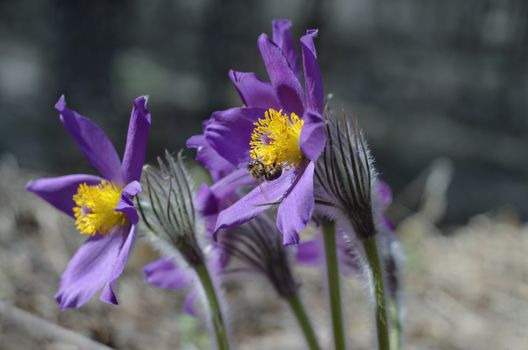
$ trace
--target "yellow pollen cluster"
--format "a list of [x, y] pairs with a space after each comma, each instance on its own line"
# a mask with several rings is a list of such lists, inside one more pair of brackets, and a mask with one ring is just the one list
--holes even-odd
[[279, 111], [272, 109], [265, 112], [265, 116], [254, 123], [255, 127], [251, 136], [250, 147], [251, 147], [250, 154], [251, 158], [261, 161], [265, 166], [281, 165], [298, 167], [303, 160], [303, 156], [299, 146], [299, 140], [304, 122], [294, 112], [289, 116]]
[[99, 184], [94, 186], [89, 186], [86, 183], [79, 185], [77, 192], [73, 197], [76, 206], [73, 208], [76, 226], [81, 234], [95, 235], [97, 233], [104, 235], [111, 232], [114, 228], [122, 225], [126, 223], [126, 219], [123, 213], [114, 211], [121, 195], [121, 189], [112, 182], [103, 181]]

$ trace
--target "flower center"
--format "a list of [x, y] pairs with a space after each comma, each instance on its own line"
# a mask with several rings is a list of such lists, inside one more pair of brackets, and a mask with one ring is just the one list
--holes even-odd
[[304, 122], [294, 113], [287, 115], [273, 109], [270, 109], [265, 112], [265, 116], [254, 123], [255, 127], [251, 136], [250, 147], [250, 155], [252, 159], [260, 161], [264, 166], [271, 167], [278, 165], [293, 166], [298, 167], [303, 159], [303, 155], [300, 149], [299, 142], [301, 132]]
[[99, 184], [94, 186], [90, 186], [85, 183], [79, 185], [77, 192], [73, 197], [76, 206], [73, 208], [76, 228], [83, 234], [95, 235], [97, 233], [104, 235], [110, 232], [116, 227], [126, 224], [126, 219], [123, 213], [114, 211], [117, 205], [121, 196], [121, 189], [112, 182], [103, 181]]

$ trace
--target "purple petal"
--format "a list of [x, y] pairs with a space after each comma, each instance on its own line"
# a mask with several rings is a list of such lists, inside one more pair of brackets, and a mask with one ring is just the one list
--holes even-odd
[[223, 177], [234, 169], [233, 165], [218, 154], [205, 139], [205, 135], [195, 135], [187, 140], [186, 146], [190, 148], [196, 149], [196, 161], [210, 171], [212, 176], [215, 181]]
[[277, 203], [281, 200], [292, 184], [295, 176], [295, 171], [291, 170], [286, 172], [277, 180], [265, 182], [255, 188], [231, 206], [220, 212], [215, 230], [237, 226], [252, 219], [267, 209], [272, 205]]
[[122, 193], [127, 195], [130, 198], [132, 198], [141, 192], [141, 185], [139, 181], [135, 180], [126, 185], [123, 190]]
[[322, 258], [323, 254], [321, 247], [322, 247], [320, 239], [317, 238], [312, 240], [299, 243], [297, 246], [297, 250], [296, 257], [297, 262], [303, 265], [307, 265], [311, 266], [318, 265], [322, 262]]
[[301, 43], [304, 71], [306, 95], [306, 104], [308, 109], [322, 113], [324, 108], [324, 99], [323, 86], [320, 69], [317, 60], [317, 56], [313, 40], [317, 35], [317, 30], [308, 30], [306, 34], [301, 39]]
[[288, 114], [293, 112], [302, 117], [304, 110], [303, 93], [301, 85], [294, 72], [291, 68], [281, 49], [263, 33], [258, 40], [258, 44], [268, 75], [277, 95], [279, 101]]
[[205, 128], [205, 136], [206, 140], [219, 155], [235, 165], [245, 162], [249, 159], [249, 154], [251, 135], [255, 127], [253, 123], [264, 116], [265, 110], [257, 108], [234, 108], [226, 110], [212, 113], [210, 121]]
[[102, 130], [93, 122], [74, 111], [67, 108], [64, 96], [62, 96], [54, 107], [60, 112], [60, 119], [67, 130], [78, 145], [81, 151], [87, 159], [100, 173], [103, 177], [119, 184], [123, 184], [123, 178], [121, 172], [121, 163], [114, 147]]
[[217, 216], [219, 211], [219, 201], [211, 190], [207, 184], [202, 184], [197, 193], [195, 199], [196, 209], [202, 216], [207, 230], [210, 234], [214, 234], [214, 229], [216, 225]]
[[133, 203], [132, 198], [138, 194], [141, 190], [141, 184], [137, 181], [133, 181], [126, 186], [122, 191], [120, 199], [114, 211], [123, 212], [129, 222], [134, 225], [138, 223], [139, 219], [138, 213]]
[[113, 290], [115, 283], [120, 276], [124, 270], [132, 249], [135, 242], [136, 235], [135, 230], [135, 225], [132, 225], [129, 231], [126, 236], [126, 238], [123, 234], [120, 238], [125, 239], [118, 252], [114, 264], [112, 264], [112, 268], [109, 280], [107, 282], [100, 296], [100, 300], [106, 303], [117, 305], [118, 303], [117, 299]]
[[272, 40], [280, 47], [290, 66], [292, 70], [299, 79], [300, 76], [300, 69], [298, 55], [294, 45], [293, 39], [290, 30], [292, 24], [290, 20], [282, 19], [277, 20], [273, 20], [272, 25]]
[[128, 132], [127, 141], [123, 158], [122, 169], [123, 176], [126, 183], [140, 179], [142, 168], [144, 164], [149, 129], [151, 124], [151, 115], [147, 108], [147, 104], [148, 100], [147, 96], [140, 96], [134, 100], [130, 120]]
[[33, 181], [27, 184], [26, 189], [42, 198], [58, 209], [71, 216], [74, 215], [73, 210], [75, 203], [72, 198], [76, 193], [80, 184], [85, 183], [89, 185], [95, 185], [101, 183], [104, 179], [96, 176], [80, 174], [49, 178], [44, 178]]
[[255, 185], [256, 181], [249, 173], [245, 167], [233, 171], [231, 173], [215, 183], [211, 186], [211, 190], [214, 194], [221, 202], [232, 194], [248, 186]]
[[138, 223], [139, 219], [139, 216], [135, 207], [133, 203], [129, 198], [122, 196], [121, 197], [118, 203], [115, 208], [116, 213], [117, 212], [122, 212], [130, 223], [134, 225]]
[[311, 217], [314, 205], [314, 189], [313, 185], [314, 163], [310, 162], [304, 170], [298, 177], [295, 184], [292, 187], [290, 191], [279, 206], [277, 218], [277, 226], [283, 235], [283, 245], [299, 244], [299, 232], [303, 230], [306, 226]]
[[237, 72], [233, 70], [229, 70], [229, 77], [234, 85], [240, 96], [244, 105], [247, 107], [253, 107], [267, 109], [272, 108], [277, 110], [281, 109], [273, 88], [270, 83], [260, 80], [255, 73], [251, 73]]
[[197, 290], [196, 288], [192, 288], [187, 295], [184, 301], [184, 311], [189, 315], [195, 317], [196, 315], [196, 311], [194, 307], [195, 302], [197, 295]]
[[302, 153], [309, 159], [314, 162], [318, 159], [324, 149], [326, 142], [326, 134], [324, 118], [318, 113], [307, 111], [303, 117], [304, 123], [303, 125], [299, 142]]
[[55, 296], [56, 300], [62, 309], [80, 307], [91, 299], [93, 295], [105, 285], [110, 278], [121, 246], [123, 242], [122, 236], [117, 234], [103, 236], [99, 234], [89, 238], [77, 251], [68, 264], [66, 269], [61, 277], [59, 290]]
[[187, 269], [179, 268], [172, 259], [166, 258], [162, 258], [144, 266], [143, 270], [146, 282], [156, 287], [166, 289], [183, 289], [190, 285], [193, 281], [193, 274]]
[[205, 184], [202, 185], [197, 193], [195, 200], [196, 208], [202, 215], [207, 229], [209, 233], [214, 235], [218, 214], [219, 212], [238, 200], [236, 192], [245, 187], [256, 184], [254, 180], [245, 168], [241, 168], [234, 171], [217, 182], [210, 187]]
[[218, 212], [218, 199], [214, 195], [209, 186], [209, 185], [204, 183], [200, 187], [197, 192], [195, 198], [195, 204], [196, 210], [198, 210], [201, 214], [206, 215], [212, 214]]
[[377, 186], [378, 200], [382, 210], [384, 210], [389, 207], [392, 202], [393, 197], [392, 195], [392, 191], [390, 187], [385, 181], [379, 180], [378, 179]]

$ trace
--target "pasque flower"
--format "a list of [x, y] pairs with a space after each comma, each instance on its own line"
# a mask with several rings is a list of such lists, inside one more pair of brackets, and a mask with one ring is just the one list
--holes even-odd
[[147, 96], [142, 96], [134, 99], [124, 156], [121, 161], [112, 143], [96, 124], [67, 107], [63, 95], [54, 107], [59, 111], [61, 122], [77, 144], [85, 157], [99, 172], [101, 176], [79, 174], [39, 179], [28, 184], [26, 189], [34, 193], [65, 213], [75, 218], [75, 224], [80, 233], [89, 237], [74, 255], [60, 279], [60, 287], [55, 297], [61, 308], [79, 307], [89, 301], [96, 292], [103, 288], [100, 299], [106, 303], [117, 304], [118, 302], [113, 290], [114, 285], [124, 269], [136, 237], [135, 227], [138, 221], [138, 214], [131, 200], [142, 190], [139, 181], [144, 161], [151, 116], [147, 109]]
[[[261, 81], [254, 73], [230, 71], [229, 76], [241, 98], [243, 106], [213, 113], [210, 119], [204, 123], [204, 134], [189, 140], [188, 145], [198, 149], [198, 157], [209, 170], [222, 171], [230, 164], [239, 172], [248, 169], [261, 183], [239, 200], [221, 212], [218, 217], [216, 230], [239, 225], [253, 218], [272, 206], [278, 204], [277, 226], [282, 233], [284, 244], [299, 243], [298, 234], [310, 220], [314, 205], [313, 183], [314, 163], [320, 155], [325, 145], [325, 133], [323, 113], [323, 87], [314, 44], [317, 30], [308, 30], [301, 40], [304, 83], [303, 89], [299, 60], [290, 31], [291, 23], [286, 20], [274, 20], [273, 25], [273, 35], [271, 39], [264, 33], [258, 39], [258, 45], [270, 82]], [[211, 153], [221, 157], [210, 157]]]

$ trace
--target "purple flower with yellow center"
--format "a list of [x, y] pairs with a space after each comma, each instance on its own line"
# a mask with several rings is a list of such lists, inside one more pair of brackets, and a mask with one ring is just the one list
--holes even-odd
[[111, 142], [100, 128], [87, 118], [66, 107], [63, 95], [55, 106], [59, 113], [61, 122], [77, 144], [83, 154], [101, 176], [79, 174], [39, 179], [28, 184], [27, 189], [75, 219], [75, 225], [80, 234], [90, 236], [74, 255], [60, 279], [59, 289], [55, 297], [61, 309], [79, 307], [89, 301], [96, 292], [103, 288], [100, 298], [103, 302], [114, 304], [118, 302], [113, 290], [114, 285], [124, 269], [136, 237], [135, 227], [139, 218], [132, 200], [142, 190], [139, 182], [144, 161], [151, 116], [147, 109], [147, 96], [136, 97], [133, 104], [126, 145], [122, 163]]
[[[230, 77], [243, 102], [243, 107], [214, 112], [205, 125], [205, 131], [200, 144], [191, 141], [187, 144], [198, 149], [198, 155], [209, 170], [214, 169], [219, 164], [225, 167], [225, 160], [242, 172], [246, 168], [260, 183], [253, 190], [218, 215], [216, 230], [237, 226], [253, 218], [278, 203], [277, 225], [283, 236], [283, 244], [299, 243], [299, 233], [310, 220], [314, 205], [313, 183], [314, 165], [323, 150], [326, 140], [323, 114], [323, 88], [313, 39], [317, 36], [317, 30], [309, 30], [300, 40], [301, 45], [304, 79], [304, 89], [301, 83], [301, 72], [299, 62], [290, 31], [291, 23], [286, 20], [274, 20], [273, 25], [273, 35], [271, 40], [265, 33], [259, 37], [258, 44], [270, 82], [261, 81], [254, 73], [229, 72]], [[222, 158], [206, 157], [212, 150]]]

